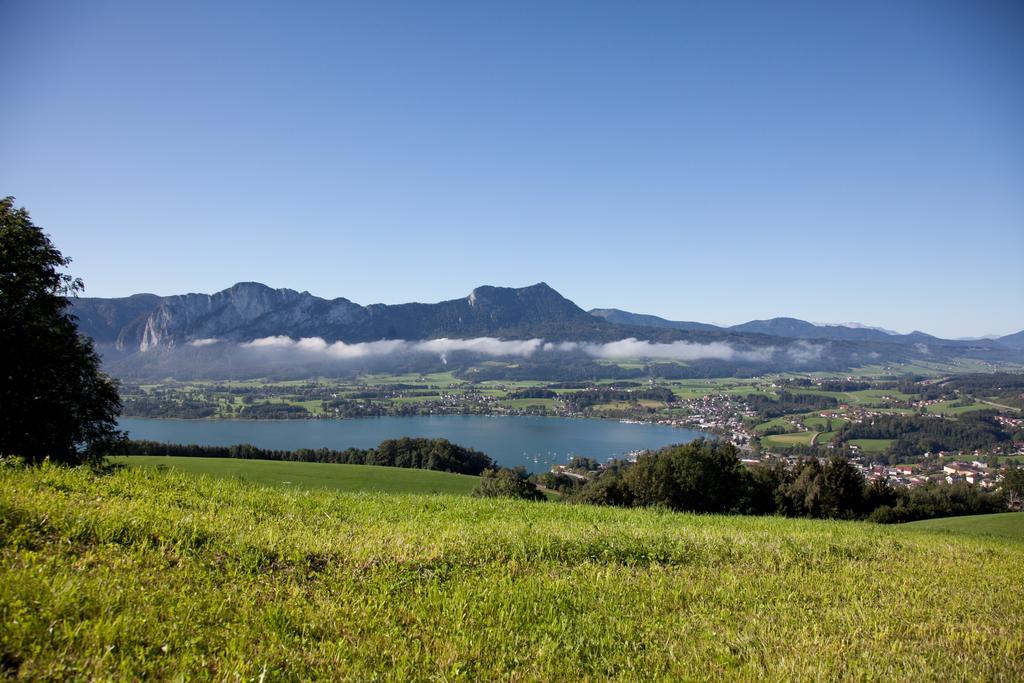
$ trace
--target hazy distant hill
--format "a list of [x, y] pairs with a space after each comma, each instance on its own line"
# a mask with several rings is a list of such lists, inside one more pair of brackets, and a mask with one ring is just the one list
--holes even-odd
[[815, 324], [795, 318], [781, 317], [753, 321], [726, 327], [690, 321], [674, 321], [651, 315], [633, 313], [617, 309], [591, 309], [590, 314], [617, 324], [645, 326], [669, 329], [751, 333], [795, 339], [814, 339], [856, 341], [872, 341], [884, 343], [913, 344], [923, 343], [960, 344], [968, 345], [980, 343], [985, 347], [987, 342], [998, 342], [1009, 348], [1024, 348], [1024, 332], [1000, 338], [989, 337], [957, 340], [946, 340], [918, 331], [907, 334], [901, 334], [857, 323], [834, 325]]
[[1011, 349], [1024, 350], [1024, 331], [1022, 331], [995, 339], [996, 343]]
[[869, 326], [819, 325], [793, 318], [780, 317], [767, 320], [755, 320], [727, 328], [734, 331], [753, 332], [791, 338], [872, 341], [892, 343], [912, 343], [941, 341], [937, 337], [916, 331], [906, 335], [892, 334]]
[[633, 313], [614, 308], [612, 309], [593, 309], [588, 312], [592, 315], [599, 317], [613, 323], [623, 325], [651, 327], [684, 330], [720, 331], [727, 329], [711, 324], [687, 321], [671, 321], [657, 316]]

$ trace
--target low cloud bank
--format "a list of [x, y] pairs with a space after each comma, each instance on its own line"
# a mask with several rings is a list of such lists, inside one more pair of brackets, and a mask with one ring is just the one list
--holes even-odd
[[438, 339], [421, 341], [385, 340], [349, 344], [341, 341], [330, 343], [319, 337], [304, 338], [297, 340], [284, 336], [275, 336], [255, 340], [241, 344], [242, 349], [289, 351], [338, 360], [376, 358], [397, 354], [427, 353], [446, 358], [447, 354], [459, 351], [466, 351], [490, 357], [529, 357], [543, 346], [543, 340], [539, 339], [507, 341], [489, 337], [466, 339]]
[[803, 340], [798, 340], [790, 345], [786, 350], [787, 356], [793, 361], [799, 364], [804, 364], [821, 360], [826, 349], [826, 345], [813, 343]]
[[[739, 348], [727, 342], [695, 343], [680, 341], [668, 343], [656, 343], [629, 338], [607, 343], [577, 342], [546, 342], [542, 339], [504, 340], [492, 337], [461, 339], [444, 338], [420, 341], [392, 340], [353, 343], [337, 342], [330, 343], [319, 337], [295, 339], [285, 336], [272, 336], [238, 344], [242, 348], [254, 352], [323, 360], [351, 360], [384, 358], [395, 355], [425, 354], [436, 355], [446, 362], [450, 353], [463, 352], [489, 357], [529, 358], [541, 353], [582, 353], [594, 358], [614, 360], [647, 358], [652, 359], [686, 361], [709, 360], [759, 362], [769, 362], [780, 349], [776, 347]], [[784, 351], [790, 360], [800, 363], [820, 359], [826, 347], [805, 342], [796, 342]], [[188, 343], [192, 345], [203, 346], [219, 341], [203, 339]]]
[[610, 359], [622, 359], [645, 358], [687, 361], [713, 359], [722, 360], [768, 361], [775, 352], [775, 347], [765, 347], [748, 350], [739, 350], [726, 342], [714, 342], [703, 344], [680, 341], [669, 343], [655, 343], [628, 338], [619, 341], [600, 344], [592, 343], [568, 342], [556, 345], [546, 344], [545, 349], [566, 351], [579, 350], [595, 358]]
[[200, 339], [195, 339], [187, 342], [187, 346], [197, 347], [201, 347], [208, 346], [221, 343], [221, 340], [216, 338], [204, 338]]

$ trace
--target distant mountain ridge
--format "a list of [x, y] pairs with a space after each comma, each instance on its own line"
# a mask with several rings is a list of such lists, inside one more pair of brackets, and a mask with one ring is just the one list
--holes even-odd
[[1019, 332], [996, 338], [994, 341], [1005, 347], [1018, 350], [1024, 350], [1024, 331]]
[[747, 332], [794, 339], [811, 339], [882, 342], [911, 344], [935, 342], [955, 343], [994, 342], [1006, 348], [1024, 349], [1024, 331], [1000, 337], [984, 337], [947, 340], [919, 331], [903, 334], [858, 323], [848, 323], [836, 325], [816, 324], [794, 318], [780, 317], [764, 320], [756, 320], [732, 326], [719, 326], [698, 322], [669, 320], [652, 315], [638, 314], [616, 309], [591, 309], [590, 314], [617, 324], [631, 324], [670, 329], [730, 332]]
[[385, 339], [427, 339], [446, 336], [498, 336], [514, 338], [542, 337], [558, 340], [574, 338], [604, 338], [613, 326], [585, 312], [544, 283], [517, 289], [486, 286], [475, 288], [467, 297], [435, 303], [377, 304], [362, 306], [344, 298], [325, 299], [290, 289], [273, 289], [257, 282], [244, 282], [213, 294], [189, 294], [163, 297], [147, 294], [118, 299], [80, 298], [73, 300], [73, 312], [78, 316], [80, 329], [99, 343], [127, 352], [173, 347], [203, 339], [244, 342], [272, 336], [319, 337], [328, 341], [361, 342]]
[[590, 314], [616, 324], [636, 326], [653, 327], [693, 331], [721, 331], [727, 329], [711, 324], [688, 321], [671, 321], [652, 315], [631, 313], [617, 309], [591, 309]]
[[[582, 344], [598, 345], [632, 339], [642, 342], [629, 348], [642, 355], [648, 349], [641, 343], [684, 344], [670, 353], [663, 346], [656, 358], [687, 358], [688, 376], [719, 376], [734, 371], [746, 373], [793, 370], [841, 369], [879, 363], [899, 363], [921, 360], [956, 362], [956, 358], [971, 358], [989, 362], [1024, 362], [1024, 332], [994, 340], [944, 340], [919, 332], [897, 336], [872, 328], [813, 324], [793, 318], [776, 318], [723, 327], [697, 322], [675, 321], [613, 309], [585, 311], [543, 282], [520, 288], [480, 286], [465, 297], [435, 303], [373, 304], [364, 306], [343, 298], [327, 299], [290, 289], [274, 289], [256, 282], [243, 282], [216, 293], [163, 296], [142, 294], [121, 298], [79, 298], [72, 300], [72, 312], [78, 316], [80, 330], [94, 339], [109, 368], [124, 375], [163, 377], [203, 371], [231, 374], [247, 362], [246, 373], [258, 373], [261, 366], [251, 357], [236, 353], [244, 343], [276, 337], [293, 339], [314, 338], [349, 344], [387, 340], [413, 341], [491, 337], [507, 340], [544, 339], [563, 353], [588, 354]], [[593, 371], [593, 357], [576, 361], [584, 374]], [[546, 373], [563, 361], [532, 359], [533, 364], [548, 363]]]

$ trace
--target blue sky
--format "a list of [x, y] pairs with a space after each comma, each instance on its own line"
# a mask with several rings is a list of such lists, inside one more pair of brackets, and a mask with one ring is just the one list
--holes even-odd
[[0, 110], [0, 194], [13, 195], [53, 237], [93, 296], [214, 291], [246, 279], [369, 303], [462, 297], [477, 284], [520, 286], [544, 280], [583, 307], [615, 307], [673, 318], [729, 324], [784, 314], [815, 321], [859, 321], [904, 331], [916, 328], [951, 337], [1024, 329], [1024, 3], [977, 0], [960, 2], [368, 3], [40, 2], [0, 2], [5, 104]]

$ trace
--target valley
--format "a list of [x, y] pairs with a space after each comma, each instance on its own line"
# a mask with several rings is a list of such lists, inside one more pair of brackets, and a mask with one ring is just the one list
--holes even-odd
[[[831, 376], [785, 374], [743, 379], [668, 380], [650, 377], [643, 381], [606, 379], [573, 382], [466, 380], [452, 372], [425, 374], [383, 375], [284, 381], [255, 380], [227, 382], [206, 381], [123, 384], [124, 416], [149, 418], [330, 420], [352, 418], [432, 416], [531, 416], [587, 418], [646, 423], [711, 432], [745, 450], [751, 458], [841, 454], [869, 465], [890, 466], [963, 457], [996, 465], [1024, 458], [1024, 376], [1016, 374], [900, 375]], [[933, 425], [939, 428], [971, 427], [971, 433], [936, 435], [928, 431]], [[887, 419], [884, 434], [870, 426]], [[606, 458], [608, 454], [576, 453]]]

